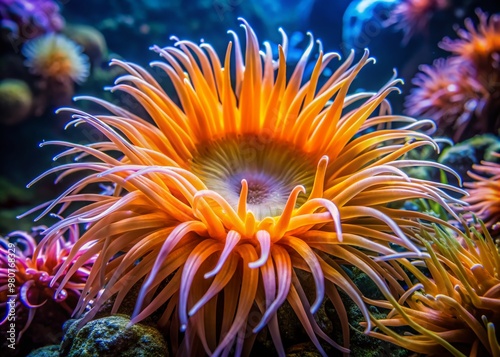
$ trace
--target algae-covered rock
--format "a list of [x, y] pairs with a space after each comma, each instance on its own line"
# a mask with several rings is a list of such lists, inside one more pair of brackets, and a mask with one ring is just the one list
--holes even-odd
[[48, 346], [42, 347], [35, 350], [31, 352], [26, 356], [28, 357], [58, 357], [60, 356], [59, 351], [60, 346], [58, 345], [50, 345]]
[[[351, 352], [349, 356], [378, 357], [382, 356], [401, 357], [406, 357], [411, 355], [410, 351], [384, 341], [368, 336], [364, 333], [365, 328], [359, 324], [365, 321], [365, 320], [358, 306], [348, 297], [346, 293], [339, 289], [339, 293], [347, 313], [350, 327], [350, 339], [349, 348]], [[356, 267], [343, 270], [360, 290], [365, 297], [375, 300], [383, 299], [383, 296], [374, 282], [364, 273]], [[333, 332], [330, 336], [333, 340], [342, 345], [342, 326], [336, 310], [330, 301], [325, 306], [325, 311], [327, 315], [333, 323]], [[375, 306], [369, 306], [369, 311], [375, 318], [380, 319], [385, 318], [388, 311], [379, 311]], [[334, 357], [339, 357], [343, 356], [342, 351], [334, 350], [328, 355]]]
[[127, 327], [130, 321], [129, 317], [125, 315], [114, 315], [93, 320], [89, 322], [80, 328], [79, 324], [80, 320], [69, 320], [64, 326], [66, 333], [61, 344], [60, 350], [60, 354], [68, 357], [85, 356], [91, 356], [110, 357], [114, 356], [129, 357], [164, 357], [169, 355], [165, 341], [159, 331], [152, 327], [143, 325], [139, 323], [131, 326]]
[[0, 82], [0, 110], [2, 114], [0, 121], [1, 125], [12, 125], [21, 122], [27, 118], [31, 111], [33, 99], [31, 91], [27, 83], [21, 80], [15, 79], [5, 79]]
[[448, 148], [446, 148], [440, 156], [438, 161], [454, 169], [464, 180], [468, 179], [467, 171], [471, 170], [473, 164], [479, 164], [482, 160], [491, 161], [496, 161], [499, 159], [492, 156], [492, 152], [500, 152], [500, 140], [497, 136], [490, 134], [486, 134], [484, 135], [479, 135]]

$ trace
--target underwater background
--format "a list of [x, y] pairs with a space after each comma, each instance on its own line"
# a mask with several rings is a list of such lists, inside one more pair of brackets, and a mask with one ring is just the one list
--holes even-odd
[[[469, 243], [493, 254], [483, 266], [492, 271], [486, 303], [473, 309], [478, 317], [472, 331], [485, 328], [485, 335], [462, 347], [460, 340], [468, 340], [463, 330], [450, 340], [455, 349], [434, 338], [435, 349], [397, 341], [397, 337], [382, 329], [379, 336], [368, 337], [362, 334], [362, 315], [351, 301], [347, 308], [349, 316], [357, 314], [356, 331], [351, 333], [351, 356], [464, 355], [499, 356], [500, 288], [498, 245], [500, 213], [500, 150], [500, 0], [260, 0], [253, 1], [233, 0], [143, 1], [121, 0], [98, 1], [0, 0], [0, 234], [2, 245], [1, 303], [5, 313], [2, 323], [2, 355], [23, 356], [40, 347], [51, 346], [29, 356], [107, 355], [195, 355], [180, 348], [177, 352], [168, 347], [170, 337], [157, 331], [154, 322], [148, 320], [144, 326], [134, 325], [134, 337], [124, 341], [110, 337], [107, 353], [77, 345], [76, 338], [90, 341], [100, 337], [76, 336], [81, 327], [71, 323], [62, 326], [71, 316], [96, 257], [80, 263], [74, 283], [80, 291], [66, 298], [42, 299], [44, 306], [38, 307], [40, 296], [28, 298], [31, 284], [18, 292], [26, 301], [19, 305], [17, 337], [21, 326], [29, 325], [13, 349], [8, 347], [7, 269], [10, 237], [29, 235], [18, 240], [18, 260], [30, 259], [43, 236], [40, 225], [51, 226], [63, 218], [48, 214], [33, 222], [37, 214], [18, 216], [64, 193], [68, 186], [54, 183], [53, 177], [46, 178], [27, 188], [28, 183], [43, 172], [75, 161], [68, 156], [53, 160], [62, 147], [40, 144], [51, 140], [86, 145], [103, 140], [103, 133], [91, 126], [65, 127], [72, 117], [68, 111], [56, 112], [60, 107], [75, 107], [90, 114], [100, 110], [97, 102], [73, 101], [74, 96], [92, 96], [106, 100], [143, 118], [152, 114], [127, 93], [104, 90], [128, 70], [122, 66], [108, 66], [112, 59], [134, 63], [151, 71], [165, 91], [177, 103], [176, 89], [167, 76], [148, 66], [149, 62], [161, 60], [153, 46], [173, 46], [177, 39], [210, 44], [223, 62], [232, 29], [242, 37], [240, 17], [245, 19], [258, 37], [260, 46], [268, 40], [274, 57], [279, 57], [278, 44], [282, 43], [281, 27], [288, 36], [287, 66], [292, 68], [298, 64], [309, 43], [309, 32], [320, 41], [324, 52], [338, 52], [344, 61], [352, 54], [355, 62], [363, 58], [366, 48], [377, 63], [365, 67], [354, 79], [349, 93], [377, 93], [395, 73], [404, 81], [396, 86], [401, 90], [388, 95], [393, 114], [434, 121], [436, 127], [432, 136], [439, 143], [439, 153], [427, 148], [405, 154], [408, 160], [425, 160], [445, 165], [455, 171], [471, 192], [469, 203], [474, 217], [465, 219], [472, 229], [460, 229], [467, 238], [459, 238], [461, 248], [475, 232], [482, 232], [485, 245]], [[332, 348], [318, 352], [317, 344], [309, 341], [310, 334], [286, 328], [281, 331], [287, 356], [346, 355], [345, 350]], [[451, 173], [435, 165], [405, 167], [411, 177], [448, 184], [457, 182]], [[388, 207], [428, 213], [456, 226], [457, 220], [446, 211], [431, 204], [408, 199]], [[316, 319], [323, 330], [329, 331], [329, 337], [342, 345], [341, 322], [332, 322], [337, 309], [328, 305]], [[344, 270], [367, 297], [378, 299], [377, 287], [355, 268]], [[279, 354], [272, 346], [275, 340], [258, 337], [250, 356]], [[70, 234], [57, 250], [66, 252], [49, 268], [55, 273], [80, 237]], [[126, 327], [135, 304], [129, 301], [123, 316], [112, 313], [114, 320], [105, 323], [118, 330]], [[304, 67], [303, 79], [314, 76], [317, 52]], [[278, 315], [290, 325], [304, 326], [303, 320], [286, 317], [290, 312], [278, 310]], [[437, 268], [456, 273], [450, 286], [459, 285], [462, 269], [441, 266]], [[397, 335], [416, 329], [399, 320], [386, 326], [400, 326]], [[392, 307], [380, 303], [369, 312], [385, 315]], [[114, 187], [101, 184], [97, 190], [103, 195], [113, 195]], [[324, 84], [334, 71], [326, 67], [317, 81]], [[463, 251], [470, 266], [476, 266], [483, 252], [470, 257]], [[433, 270], [427, 266], [421, 276], [433, 281]], [[456, 255], [436, 261], [458, 263], [461, 258]], [[436, 329], [444, 340], [450, 323]], [[38, 309], [36, 316], [22, 315], [22, 310]], [[419, 275], [405, 266], [412, 282]], [[449, 194], [458, 201], [463, 195], [455, 191]], [[472, 293], [465, 288], [457, 293], [468, 296]], [[43, 279], [27, 268], [27, 275]], [[86, 206], [84, 202], [76, 202], [76, 209]], [[497, 323], [497, 331], [490, 327], [492, 321]], [[476, 217], [484, 221], [483, 231]], [[433, 243], [421, 243], [427, 250]], [[118, 249], [116, 257], [128, 251]], [[436, 249], [437, 256], [448, 254]], [[409, 288], [408, 280], [399, 285]], [[432, 198], [441, 194], [427, 193]]]

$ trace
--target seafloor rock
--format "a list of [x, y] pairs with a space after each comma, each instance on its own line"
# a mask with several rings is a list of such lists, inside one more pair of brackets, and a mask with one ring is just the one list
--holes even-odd
[[64, 30], [64, 33], [75, 42], [82, 47], [83, 53], [87, 55], [92, 66], [100, 66], [104, 59], [107, 59], [108, 51], [106, 40], [102, 34], [102, 33], [92, 26], [80, 24], [68, 25]]
[[[359, 323], [365, 321], [359, 308], [343, 291], [339, 290], [340, 295], [345, 306], [350, 327], [350, 346], [351, 356], [376, 357], [382, 356], [401, 357], [406, 357], [411, 355], [410, 351], [385, 341], [373, 338], [364, 333], [365, 329]], [[358, 268], [353, 267], [349, 269], [345, 269], [346, 272], [365, 297], [376, 300], [383, 299], [383, 296], [374, 282]], [[334, 332], [341, 334], [341, 329], [340, 322], [336, 316], [337, 314], [332, 305], [326, 305], [328, 315], [334, 323]], [[377, 319], [384, 319], [387, 315], [387, 311], [381, 311], [377, 308], [373, 306], [369, 306], [370, 313]], [[336, 353], [335, 356], [341, 356], [341, 353]], [[340, 334], [336, 340], [340, 341]], [[400, 333], [404, 333], [401, 329]]]
[[113, 356], [130, 357], [156, 357], [164, 357], [169, 355], [165, 341], [159, 331], [152, 327], [138, 323], [127, 328], [127, 324], [131, 321], [127, 315], [112, 315], [114, 316], [105, 317], [90, 321], [80, 329], [78, 325], [81, 320], [69, 320], [64, 326], [66, 333], [61, 344], [60, 351], [61, 355], [70, 357], [83, 356], [94, 356], [109, 357]]
[[60, 356], [59, 351], [60, 346], [58, 345], [50, 345], [48, 346], [42, 347], [35, 350], [31, 352], [26, 356], [28, 357], [58, 357]]
[[28, 84], [21, 80], [15, 79], [5, 79], [0, 82], [0, 109], [2, 113], [0, 124], [5, 125], [12, 125], [23, 121], [29, 116], [32, 105], [32, 94]]
[[470, 180], [467, 171], [471, 170], [473, 164], [478, 164], [483, 160], [495, 162], [499, 160], [492, 155], [493, 152], [500, 152], [500, 140], [497, 136], [490, 134], [483, 135], [479, 135], [450, 147], [445, 149], [439, 158], [439, 162], [452, 168], [465, 180]]

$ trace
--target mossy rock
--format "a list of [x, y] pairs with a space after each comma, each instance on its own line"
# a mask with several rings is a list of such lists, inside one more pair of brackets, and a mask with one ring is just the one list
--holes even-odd
[[23, 121], [29, 116], [33, 102], [32, 94], [29, 85], [22, 80], [14, 79], [5, 79], [0, 82], [0, 110], [2, 114], [0, 121], [1, 124], [6, 125], [12, 125]]
[[492, 134], [486, 134], [484, 135], [479, 135], [447, 148], [441, 154], [438, 161], [452, 168], [461, 176], [463, 180], [470, 180], [467, 174], [467, 171], [471, 170], [473, 164], [478, 164], [483, 160], [495, 162], [499, 160], [499, 158], [492, 155], [495, 152], [500, 152], [500, 138]]
[[26, 356], [28, 357], [58, 357], [60, 356], [59, 351], [60, 346], [58, 345], [48, 345], [50, 346], [45, 346], [37, 349], [31, 352]]
[[131, 357], [164, 357], [169, 355], [166, 344], [162, 336], [158, 330], [150, 326], [146, 326], [139, 323], [129, 326], [130, 318], [125, 315], [114, 315], [90, 321], [80, 328], [79, 324], [81, 320], [69, 320], [64, 326], [66, 333], [61, 344], [60, 354], [68, 357], [89, 356], [112, 357], [112, 356]]

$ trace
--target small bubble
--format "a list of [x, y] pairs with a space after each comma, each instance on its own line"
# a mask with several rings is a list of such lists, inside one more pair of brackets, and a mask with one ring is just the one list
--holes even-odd
[[67, 297], [68, 295], [66, 291], [66, 290], [62, 289], [55, 297], [54, 295], [54, 299], [57, 303], [58, 302], [64, 301]]

